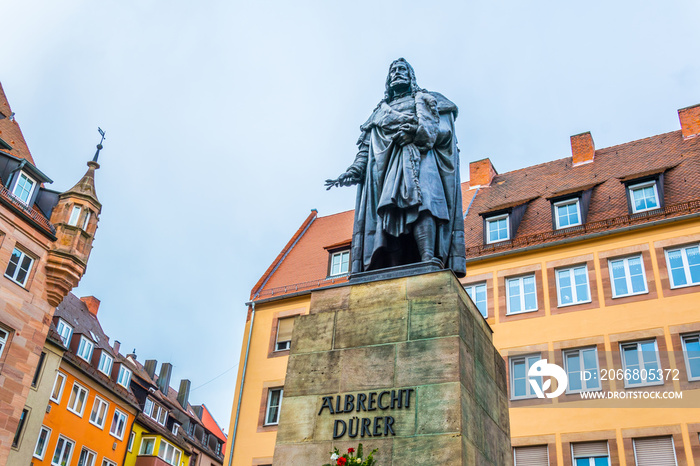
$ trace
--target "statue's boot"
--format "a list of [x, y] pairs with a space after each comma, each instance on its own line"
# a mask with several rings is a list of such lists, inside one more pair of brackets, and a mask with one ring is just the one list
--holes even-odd
[[436, 234], [436, 223], [434, 218], [427, 212], [423, 212], [414, 225], [414, 236], [422, 262], [429, 262], [435, 257], [434, 253]]

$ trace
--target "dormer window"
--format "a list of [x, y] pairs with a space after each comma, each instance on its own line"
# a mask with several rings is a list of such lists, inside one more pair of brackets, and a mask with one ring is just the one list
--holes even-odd
[[637, 213], [657, 209], [661, 207], [656, 180], [649, 181], [628, 186], [629, 197], [632, 213]]
[[486, 240], [487, 244], [508, 240], [510, 239], [510, 224], [509, 214], [504, 214], [491, 217], [485, 219], [486, 231]]
[[68, 225], [75, 226], [78, 224], [79, 217], [81, 212], [81, 208], [78, 206], [74, 206], [69, 219], [68, 224]]
[[582, 221], [580, 203], [578, 198], [574, 198], [572, 199], [564, 200], [553, 204], [554, 210], [556, 229], [561, 229], [581, 225]]
[[113, 359], [108, 353], [103, 350], [100, 355], [100, 359], [98, 365], [98, 369], [103, 373], [110, 377], [113, 364]]
[[177, 435], [179, 431], [180, 426], [181, 425], [177, 423], [173, 423], [172, 429], [172, 433], [175, 435]]
[[117, 383], [125, 388], [129, 389], [130, 380], [132, 374], [130, 370], [126, 368], [122, 363], [119, 368], [119, 371], [117, 379]]
[[57, 333], [60, 335], [62, 343], [66, 346], [68, 346], [72, 335], [73, 328], [62, 319], [59, 318], [57, 325]]
[[19, 176], [16, 182], [12, 191], [12, 194], [22, 202], [25, 204], [28, 204], [30, 200], [36, 185], [36, 181], [30, 177], [22, 171], [20, 171]]
[[338, 251], [331, 254], [330, 263], [330, 267], [329, 276], [335, 276], [347, 274], [349, 270], [349, 266], [350, 250], [344, 250], [342, 251]]
[[77, 352], [78, 356], [88, 362], [90, 362], [94, 346], [93, 342], [92, 342], [84, 336], [81, 336], [80, 341]]

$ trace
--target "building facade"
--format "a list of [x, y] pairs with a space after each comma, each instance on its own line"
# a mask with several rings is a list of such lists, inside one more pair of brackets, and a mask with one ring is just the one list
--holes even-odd
[[101, 208], [94, 191], [94, 170], [100, 166], [95, 162], [90, 162], [88, 171], [75, 187], [63, 193], [45, 188], [52, 180], [36, 166], [2, 88], [0, 86], [0, 266], [4, 272], [0, 280], [0, 398], [2, 405], [0, 412], [0, 464], [6, 464], [10, 451], [17, 448], [17, 434], [32, 415], [25, 404], [31, 390], [33, 378], [41, 358], [54, 310], [72, 288], [76, 286], [84, 273], [91, 250]]
[[[700, 105], [679, 110], [680, 130], [598, 150], [589, 132], [571, 137], [572, 156], [498, 175], [489, 159], [470, 163], [470, 181], [462, 185], [467, 275], [460, 280], [493, 331], [493, 341], [505, 361], [509, 385], [509, 399], [502, 401], [510, 411], [513, 460], [516, 465], [602, 466], [700, 465], [700, 315], [695, 304], [700, 288]], [[344, 285], [347, 279], [353, 218], [353, 211], [322, 217], [312, 212], [252, 290], [232, 414], [225, 463], [240, 466], [272, 464], [279, 411], [284, 409], [284, 381], [295, 315], [309, 313], [312, 289]], [[528, 376], [531, 367], [544, 360], [563, 369], [567, 386], [561, 395], [549, 399], [543, 392], [560, 386], [544, 377]]]

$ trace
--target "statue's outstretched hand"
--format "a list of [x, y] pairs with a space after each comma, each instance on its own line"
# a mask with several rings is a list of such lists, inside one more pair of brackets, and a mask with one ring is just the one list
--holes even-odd
[[348, 186], [356, 184], [359, 182], [359, 178], [357, 177], [355, 173], [349, 171], [342, 174], [336, 179], [327, 179], [325, 182], [326, 189], [329, 190], [333, 187], [337, 187]]

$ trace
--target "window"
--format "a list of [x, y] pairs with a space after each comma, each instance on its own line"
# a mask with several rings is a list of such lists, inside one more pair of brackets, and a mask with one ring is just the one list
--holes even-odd
[[52, 392], [50, 398], [51, 401], [58, 403], [60, 403], [60, 401], [63, 389], [65, 383], [66, 377], [62, 372], [57, 372]]
[[73, 330], [73, 328], [62, 319], [58, 318], [57, 331], [58, 332], [65, 347], [69, 346]]
[[26, 284], [33, 262], [32, 258], [18, 248], [14, 248], [12, 255], [6, 269], [5, 276], [21, 286]]
[[698, 245], [695, 246], [666, 250], [666, 256], [672, 288], [676, 288], [700, 284], [700, 253]]
[[78, 462], [78, 466], [94, 466], [96, 458], [96, 453], [83, 447], [80, 454]]
[[130, 382], [131, 374], [132, 374], [130, 370], [128, 369], [122, 364], [121, 366], [120, 364], [119, 371], [117, 381], [118, 384], [128, 389]]
[[294, 321], [294, 317], [290, 317], [286, 318], [278, 319], [277, 337], [275, 345], [275, 351], [282, 351], [290, 349], [293, 327]]
[[163, 407], [161, 406], [157, 406], [157, 412], [155, 417], [153, 418], [161, 425], [165, 425], [167, 418], [168, 411]]
[[511, 399], [520, 399], [537, 397], [530, 382], [531, 380], [542, 388], [542, 382], [541, 377], [529, 378], [527, 374], [531, 366], [541, 359], [541, 354], [530, 355], [510, 358]]
[[139, 451], [139, 455], [152, 456], [154, 451], [155, 443], [156, 438], [148, 437], [143, 437], [141, 443], [140, 449]]
[[114, 461], [109, 460], [106, 458], [104, 458], [102, 462], [101, 466], [117, 466], [117, 463], [113, 462]]
[[535, 275], [530, 275], [519, 277], [506, 279], [507, 305], [507, 314], [514, 314], [533, 311], [537, 311], [537, 301], [535, 279]]
[[92, 411], [90, 417], [90, 422], [95, 425], [101, 429], [104, 427], [105, 420], [109, 405], [109, 403], [97, 396], [96, 396], [94, 400]]
[[[32, 380], [31, 387], [36, 388], [37, 385], [42, 372], [43, 367], [46, 356], [46, 352], [41, 352], [39, 360]], [[0, 356], [2, 353], [2, 345], [1, 341], [2, 333], [2, 329], [0, 329]]]
[[541, 445], [539, 446], [534, 446], [514, 447], [514, 466], [549, 466], [548, 449], [547, 445]]
[[556, 276], [557, 294], [559, 307], [590, 302], [591, 300], [589, 287], [587, 266], [583, 265], [569, 268], [556, 270]]
[[269, 389], [268, 394], [267, 406], [266, 408], [265, 425], [277, 425], [279, 421], [279, 417], [283, 393], [283, 389], [279, 388], [277, 389]]
[[13, 449], [18, 447], [22, 436], [24, 426], [28, 417], [29, 411], [25, 408], [22, 412], [20, 416], [19, 422], [13, 439], [12, 445]]
[[682, 338], [682, 343], [688, 377], [688, 380], [694, 381], [695, 380], [700, 380], [700, 334], [694, 334], [692, 335], [684, 335]]
[[331, 255], [330, 274], [328, 275], [333, 276], [347, 274], [349, 269], [349, 259], [350, 253], [349, 249], [344, 251], [336, 252]]
[[42, 425], [37, 441], [33, 455], [35, 457], [41, 460], [43, 460], [50, 437], [51, 429], [47, 428], [48, 427]]
[[665, 437], [643, 438], [633, 439], [635, 459], [636, 466], [677, 466], [674, 444], [671, 436], [663, 436]]
[[153, 410], [154, 404], [153, 400], [149, 398], [146, 398], [146, 400], [144, 404], [144, 412], [147, 416], [152, 417]]
[[24, 172], [20, 171], [19, 177], [17, 183], [16, 183], [12, 192], [15, 197], [25, 204], [28, 204], [36, 184], [34, 180], [25, 174]]
[[110, 434], [116, 437], [121, 440], [123, 438], [127, 421], [127, 415], [116, 408], [113, 417], [112, 424], [110, 430]]
[[81, 212], [81, 208], [78, 206], [74, 206], [69, 219], [68, 224], [68, 225], [75, 226], [77, 225], [79, 217]]
[[554, 208], [555, 220], [556, 228], [559, 229], [582, 225], [579, 198], [562, 201], [553, 204]]
[[92, 342], [84, 336], [81, 336], [79, 346], [77, 351], [77, 355], [81, 358], [88, 362], [90, 362], [94, 346], [93, 342]]
[[467, 293], [478, 309], [484, 318], [488, 317], [487, 297], [486, 286], [485, 282], [480, 284], [466, 285], [464, 287]]
[[84, 230], [88, 230], [87, 229], [91, 215], [91, 213], [88, 209], [86, 212], [85, 220], [84, 218], [82, 229]]
[[656, 181], [650, 181], [648, 182], [636, 184], [628, 187], [632, 213], [635, 213], [658, 209], [660, 205], [656, 183]]
[[68, 466], [69, 464], [74, 446], [74, 442], [62, 436], [59, 436], [51, 463], [52, 466]]
[[649, 385], [656, 385], [663, 384], [663, 376], [655, 339], [647, 341], [637, 342], [621, 344], [622, 362], [625, 375], [625, 387], [630, 388]]
[[633, 295], [647, 293], [647, 284], [641, 255], [609, 261], [609, 267], [612, 286], [613, 298]]
[[573, 466], [610, 466], [608, 446], [607, 441], [601, 441], [599, 442], [573, 443], [572, 446]]
[[598, 360], [597, 349], [595, 348], [587, 348], [564, 351], [564, 363], [568, 378], [568, 382], [567, 393], [597, 390], [601, 388], [598, 373]]
[[510, 239], [509, 228], [509, 216], [507, 214], [497, 216], [485, 219], [486, 225], [486, 243], [493, 243]]
[[[7, 342], [9, 338], [9, 332], [1, 328], [0, 329], [0, 357], [1, 357], [7, 344]], [[32, 385], [34, 386], [34, 382]]]
[[131, 432], [130, 435], [127, 447], [128, 452], [132, 452], [134, 442], [135, 438], [135, 432]]
[[181, 451], [163, 439], [161, 439], [160, 444], [158, 455], [163, 460], [167, 463], [174, 466], [179, 466], [180, 461]]
[[172, 433], [175, 435], [177, 435], [179, 431], [180, 425], [177, 423], [173, 423], [172, 429]]
[[68, 403], [67, 409], [81, 417], [82, 417], [83, 412], [88, 394], [88, 390], [81, 386], [76, 382], [75, 382], [72, 389]]
[[102, 350], [100, 355], [100, 359], [98, 365], [98, 369], [103, 373], [110, 377], [113, 363], [113, 359], [106, 351]]

